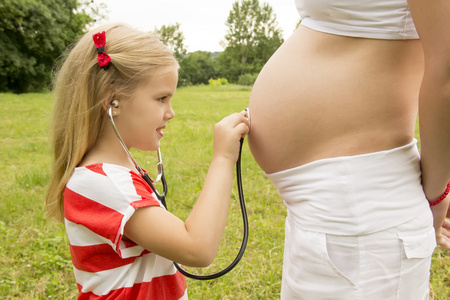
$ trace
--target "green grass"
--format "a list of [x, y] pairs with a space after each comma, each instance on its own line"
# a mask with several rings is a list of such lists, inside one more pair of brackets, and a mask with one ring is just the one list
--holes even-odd
[[[50, 158], [48, 140], [48, 124], [52, 105], [51, 94], [26, 94], [22, 95], [0, 94], [0, 145], [0, 299], [72, 299], [76, 297], [77, 291], [71, 265], [67, 239], [62, 225], [45, 218], [44, 197], [49, 176]], [[243, 182], [250, 229], [250, 237], [245, 255], [238, 266], [228, 275], [212, 281], [198, 281], [187, 279], [190, 299], [278, 299], [281, 285], [281, 269], [283, 250], [285, 208], [276, 191], [253, 160], [246, 144], [244, 144], [242, 159]], [[212, 126], [226, 115], [245, 109], [251, 89], [237, 86], [213, 87], [191, 87], [178, 90], [173, 100], [176, 117], [169, 122], [162, 145], [163, 158], [169, 187], [168, 202], [169, 210], [181, 218], [185, 219], [199, 195], [212, 154]], [[194, 269], [189, 271], [200, 273], [216, 272], [234, 259], [240, 245], [242, 234], [242, 224], [236, 189], [234, 189], [228, 226], [216, 260], [211, 267], [204, 270]], [[434, 299], [444, 300], [450, 298], [450, 254], [438, 248], [433, 257], [431, 282]], [[156, 155], [133, 151], [137, 161], [152, 174], [156, 162]]]

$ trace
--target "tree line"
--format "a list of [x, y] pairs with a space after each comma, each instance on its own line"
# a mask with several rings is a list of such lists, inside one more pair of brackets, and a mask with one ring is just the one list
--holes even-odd
[[[44, 1], [28, 0], [1, 0], [0, 8], [0, 92], [13, 92], [18, 93], [43, 91], [50, 89], [52, 72], [55, 63], [67, 47], [78, 39], [87, 29], [104, 17], [101, 13], [105, 8], [104, 3], [97, 4], [92, 0], [48, 0]], [[179, 86], [207, 84], [210, 79], [222, 78], [229, 82], [247, 85], [253, 84], [257, 75], [270, 57], [283, 42], [282, 31], [278, 26], [275, 14], [271, 6], [258, 0], [236, 0], [226, 20], [227, 32], [221, 44], [225, 51], [217, 53], [202, 51], [187, 53], [184, 43], [184, 36], [179, 23], [163, 26], [153, 30], [173, 52], [180, 64], [179, 79]]]

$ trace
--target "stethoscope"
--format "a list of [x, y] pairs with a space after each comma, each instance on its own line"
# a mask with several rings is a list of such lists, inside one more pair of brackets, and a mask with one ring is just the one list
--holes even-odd
[[[241, 259], [245, 251], [248, 240], [248, 221], [242, 186], [241, 173], [241, 155], [243, 142], [243, 138], [240, 139], [240, 147], [238, 159], [236, 163], [236, 173], [239, 198], [244, 227], [243, 238], [239, 252], [233, 262], [227, 267], [216, 273], [208, 275], [198, 275], [190, 273], [183, 269], [178, 263], [174, 262], [174, 264], [178, 271], [185, 276], [193, 279], [202, 280], [208, 280], [217, 278], [224, 275], [232, 270], [238, 263]], [[134, 159], [123, 141], [115, 125], [112, 114], [112, 106], [110, 106], [108, 112], [109, 119], [113, 129], [127, 155], [141, 176], [150, 187], [163, 206], [167, 209], [166, 201], [165, 200], [167, 192], [167, 182], [165, 177], [160, 148], [157, 149], [158, 162], [157, 165], [158, 174], [154, 182], [162, 181], [163, 192], [159, 193], [154, 186], [148, 174], [143, 171]], [[246, 111], [249, 122], [249, 132], [251, 125], [250, 112], [247, 107]]]

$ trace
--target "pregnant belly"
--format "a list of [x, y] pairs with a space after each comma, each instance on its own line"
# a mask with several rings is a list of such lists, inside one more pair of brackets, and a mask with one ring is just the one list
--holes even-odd
[[[395, 71], [391, 70], [382, 62], [366, 59], [373, 53], [365, 51], [348, 51], [342, 50], [332, 52], [317, 51], [310, 45], [318, 42], [312, 30], [297, 32], [276, 52], [263, 69], [254, 85], [250, 99], [249, 106], [252, 116], [252, 131], [249, 137], [249, 143], [253, 156], [264, 171], [270, 173], [297, 166], [322, 158], [359, 154], [392, 148], [409, 142], [412, 138], [417, 103], [413, 98], [417, 96], [420, 83], [420, 72], [413, 72], [395, 66]], [[305, 45], [306, 40], [310, 40], [310, 44]]]

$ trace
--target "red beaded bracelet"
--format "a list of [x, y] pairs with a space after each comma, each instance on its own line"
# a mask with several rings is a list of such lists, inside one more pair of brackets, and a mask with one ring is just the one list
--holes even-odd
[[440, 197], [439, 199], [435, 201], [430, 203], [430, 207], [433, 206], [437, 205], [443, 201], [449, 193], [450, 191], [450, 181], [447, 185], [447, 187], [444, 192]]

